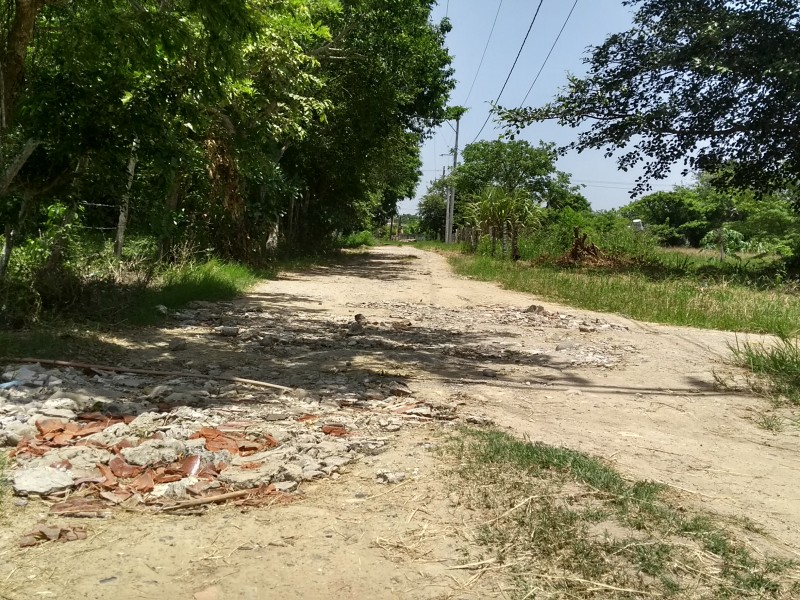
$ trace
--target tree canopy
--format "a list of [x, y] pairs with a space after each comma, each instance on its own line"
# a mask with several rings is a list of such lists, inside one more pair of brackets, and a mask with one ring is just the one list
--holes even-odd
[[450, 182], [455, 186], [458, 193], [467, 197], [474, 195], [481, 194], [486, 187], [498, 187], [507, 192], [523, 191], [527, 193], [530, 200], [540, 205], [557, 206], [568, 205], [573, 202], [588, 207], [588, 203], [579, 193], [579, 187], [571, 185], [568, 175], [557, 170], [555, 164], [556, 156], [555, 145], [542, 142], [536, 147], [523, 140], [506, 141], [495, 140], [476, 142], [465, 147], [462, 156], [463, 161], [450, 176]]
[[[454, 85], [445, 39], [449, 22], [431, 22], [432, 0], [75, 0], [0, 0], [0, 169], [1, 277], [7, 271], [13, 247], [36, 242], [44, 256], [65, 244], [45, 241], [63, 238], [64, 225], [92, 232], [116, 230], [120, 247], [126, 230], [158, 240], [161, 256], [169, 256], [174, 247], [200, 247], [219, 256], [255, 261], [270, 252], [276, 241], [303, 246], [366, 227], [396, 213], [398, 202], [413, 195], [420, 173], [419, 143], [446, 115], [447, 98]], [[53, 236], [40, 235], [44, 228], [53, 229]]]
[[795, 0], [627, 0], [623, 3], [637, 8], [632, 29], [612, 35], [600, 46], [591, 48], [585, 60], [589, 71], [584, 77], [570, 76], [567, 88], [552, 102], [539, 108], [499, 109], [500, 116], [509, 128], [510, 134], [533, 122], [552, 119], [575, 128], [590, 123], [567, 148], [582, 150], [602, 147], [609, 157], [624, 149], [617, 162], [624, 171], [643, 161], [646, 169], [634, 192], [648, 190], [648, 180], [665, 177], [675, 163], [683, 162], [685, 169], [720, 173], [715, 184], [768, 191], [779, 190], [800, 180], [800, 43], [800, 4]]

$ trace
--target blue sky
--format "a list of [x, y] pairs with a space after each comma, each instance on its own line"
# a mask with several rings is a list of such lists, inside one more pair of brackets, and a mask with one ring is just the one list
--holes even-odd
[[[440, 0], [432, 15], [436, 22], [447, 14], [454, 28], [447, 37], [447, 45], [454, 58], [453, 65], [458, 83], [449, 104], [467, 106], [471, 110], [461, 121], [460, 148], [474, 140], [489, 112], [490, 102], [496, 98], [512, 65], [538, 4], [538, 0], [503, 0], [494, 31], [481, 70], [477, 70], [500, 0], [448, 0]], [[583, 61], [587, 47], [601, 44], [609, 34], [625, 30], [631, 26], [632, 11], [619, 0], [580, 0], [564, 32], [526, 101], [525, 105], [541, 105], [553, 98], [560, 87], [566, 85], [566, 73], [582, 74], [586, 70]], [[559, 159], [557, 168], [571, 174], [574, 182], [587, 185], [582, 191], [595, 209], [608, 209], [629, 203], [629, 192], [641, 170], [619, 171], [614, 158], [605, 158], [602, 151], [587, 151], [580, 154], [573, 152]], [[502, 106], [520, 105], [573, 5], [573, 0], [545, 0], [518, 63], [500, 100]], [[417, 202], [430, 181], [441, 174], [443, 166], [452, 164], [452, 156], [440, 156], [451, 151], [455, 132], [444, 123], [422, 148], [423, 176], [415, 199], [406, 201], [400, 207], [402, 213], [416, 213]], [[542, 140], [563, 145], [575, 139], [576, 130], [549, 122], [531, 125], [519, 136], [534, 144]], [[683, 181], [677, 168], [675, 176], [653, 183], [654, 190], [667, 189]], [[477, 139], [497, 139], [502, 132], [491, 120]], [[474, 79], [476, 84], [467, 97]]]

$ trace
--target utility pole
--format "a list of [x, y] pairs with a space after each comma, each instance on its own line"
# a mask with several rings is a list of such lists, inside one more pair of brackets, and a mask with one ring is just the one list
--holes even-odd
[[[455, 188], [452, 185], [449, 190], [446, 211], [446, 220], [445, 243], [453, 243], [453, 232], [452, 232], [454, 221]], [[456, 115], [455, 140], [453, 155], [453, 172], [457, 166], [459, 145], [459, 130], [461, 114]]]
[[[449, 189], [448, 191], [448, 196], [445, 202], [445, 211], [446, 215], [445, 216], [446, 220], [445, 229], [445, 236], [443, 239], [447, 239], [448, 224], [448, 220], [449, 214], [447, 208], [448, 203], [449, 199]], [[446, 177], [446, 166], [442, 166], [442, 181], [444, 181]]]

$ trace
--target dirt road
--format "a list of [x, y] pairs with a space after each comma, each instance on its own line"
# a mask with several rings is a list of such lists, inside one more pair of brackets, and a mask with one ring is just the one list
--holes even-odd
[[[135, 363], [174, 368], [211, 364], [227, 373], [303, 388], [313, 393], [331, 386], [359, 388], [370, 377], [402, 378], [419, 398], [460, 404], [460, 412], [483, 416], [521, 436], [602, 456], [632, 477], [659, 481], [683, 493], [687, 502], [723, 515], [750, 517], [790, 553], [800, 547], [800, 493], [796, 484], [800, 461], [800, 436], [796, 430], [773, 434], [757, 426], [757, 416], [769, 407], [764, 399], [720, 389], [715, 380], [742, 377], [725, 362], [733, 334], [639, 323], [617, 316], [575, 310], [451, 275], [443, 256], [408, 248], [381, 247], [355, 257], [341, 266], [319, 268], [261, 284], [226, 310], [227, 324], [241, 324], [255, 307], [260, 307], [258, 327], [292, 337], [279, 353], [233, 350], [176, 327], [106, 341], [126, 347]], [[96, 529], [90, 541], [25, 551], [5, 550], [7, 597], [17, 599], [43, 593], [68, 598], [193, 598], [266, 598], [275, 594], [285, 598], [454, 598], [505, 597], [501, 582], [488, 577], [476, 582], [453, 568], [470, 548], [471, 519], [449, 500], [437, 454], [432, 452], [443, 426], [433, 424], [397, 432], [390, 452], [358, 462], [338, 480], [304, 485], [304, 501], [246, 514], [224, 507], [200, 517], [122, 515]], [[397, 487], [377, 485], [374, 471], [384, 466], [414, 475]], [[361, 313], [365, 329], [333, 346], [325, 341]], [[21, 526], [35, 522], [43, 512], [33, 503], [10, 514]], [[182, 337], [188, 341], [188, 351], [175, 356], [163, 350], [164, 343]]]

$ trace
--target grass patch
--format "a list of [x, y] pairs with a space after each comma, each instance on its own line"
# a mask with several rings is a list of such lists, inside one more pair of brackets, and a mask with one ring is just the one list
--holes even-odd
[[337, 264], [350, 259], [347, 255], [339, 252], [320, 256], [284, 256], [257, 270], [239, 264], [215, 260], [188, 263], [165, 270], [149, 284], [134, 277], [124, 277], [120, 280], [85, 281], [78, 295], [82, 300], [80, 304], [61, 307], [57, 310], [44, 314], [42, 319], [30, 326], [13, 329], [0, 329], [0, 358], [9, 360], [30, 357], [46, 359], [65, 359], [89, 362], [105, 362], [122, 358], [120, 348], [101, 340], [101, 332], [111, 329], [117, 332], [124, 327], [160, 324], [167, 318], [155, 308], [161, 304], [170, 309], [178, 309], [195, 300], [216, 301], [232, 299], [245, 293], [256, 281], [277, 279], [284, 272], [300, 271], [322, 265]]
[[709, 515], [690, 512], [679, 506], [666, 488], [648, 481], [628, 481], [605, 462], [575, 451], [522, 441], [497, 431], [462, 430], [452, 437], [445, 451], [456, 459], [455, 478], [461, 503], [487, 517], [475, 536], [487, 551], [481, 559], [494, 563], [492, 569], [502, 568], [514, 583], [517, 598], [595, 598], [606, 599], [654, 597], [683, 599], [708, 598], [795, 598], [800, 593], [796, 564], [751, 553], [751, 543], [743, 532], [721, 524]]
[[340, 239], [337, 245], [343, 248], [353, 249], [368, 246], [375, 246], [379, 243], [376, 239], [371, 231], [367, 230], [351, 234]]
[[154, 307], [161, 305], [174, 310], [196, 300], [215, 301], [228, 300], [243, 294], [258, 281], [258, 274], [246, 266], [213, 259], [203, 263], [191, 263], [166, 271], [153, 286], [149, 286], [133, 296], [129, 310], [129, 323], [135, 325], [151, 324], [157, 322], [163, 318]]
[[800, 320], [800, 297], [775, 290], [761, 290], [724, 283], [709, 283], [692, 279], [669, 278], [656, 280], [636, 271], [622, 272], [570, 269], [558, 269], [546, 266], [538, 267], [480, 256], [452, 255], [448, 259], [458, 274], [485, 281], [496, 281], [510, 289], [535, 294], [540, 297], [564, 302], [579, 308], [617, 313], [636, 319], [653, 322], [723, 330], [791, 335]]
[[754, 391], [766, 394], [778, 404], [787, 403], [793, 405], [800, 405], [800, 341], [796, 339], [783, 338], [767, 345], [749, 342], [739, 343], [731, 347], [735, 360], [739, 365], [750, 369], [758, 378], [750, 383]]

